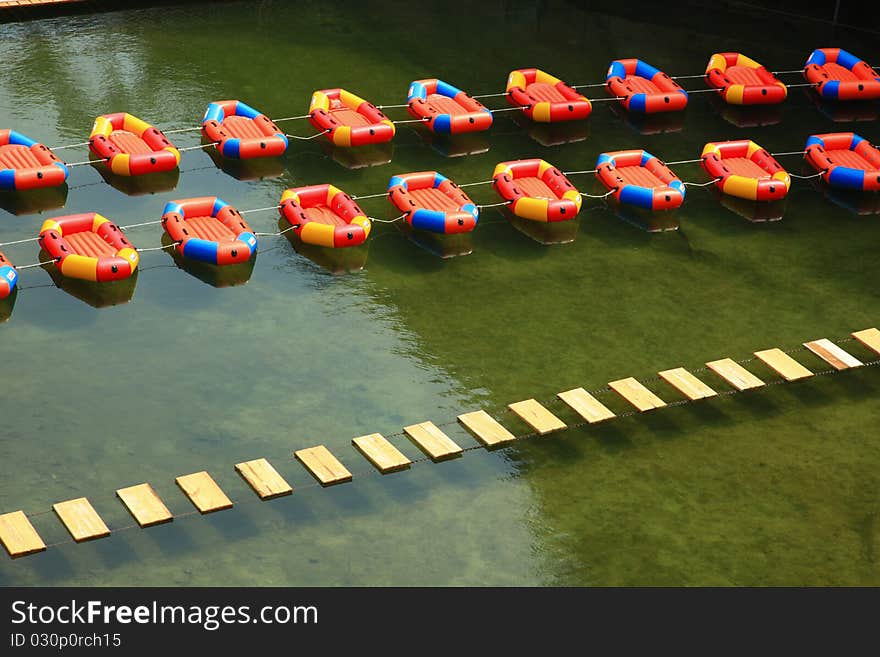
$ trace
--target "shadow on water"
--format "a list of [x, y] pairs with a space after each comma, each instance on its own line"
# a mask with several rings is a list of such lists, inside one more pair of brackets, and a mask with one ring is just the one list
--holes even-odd
[[221, 288], [244, 285], [249, 281], [253, 272], [258, 253], [254, 253], [249, 260], [236, 264], [221, 266], [188, 258], [179, 253], [177, 248], [172, 248], [173, 241], [167, 232], [163, 231], [161, 243], [177, 267], [197, 279], [215, 288]]
[[73, 297], [95, 308], [105, 308], [129, 303], [133, 298], [139, 273], [137, 268], [132, 275], [125, 279], [106, 282], [93, 282], [64, 276], [51, 260], [50, 256], [44, 251], [40, 249], [39, 256], [40, 262], [46, 263], [41, 266], [49, 275], [56, 287]]
[[180, 176], [179, 168], [168, 171], [135, 176], [123, 176], [115, 174], [101, 160], [97, 159], [92, 154], [92, 168], [98, 171], [103, 180], [113, 188], [129, 196], [136, 196], [169, 192], [177, 187]]
[[11, 294], [4, 299], [0, 300], [0, 324], [7, 322], [11, 318], [15, 303], [19, 291], [17, 287]]
[[279, 231], [285, 231], [284, 236], [296, 252], [331, 274], [340, 275], [361, 271], [366, 264], [370, 245], [370, 239], [358, 246], [341, 248], [324, 247], [306, 243], [301, 240], [294, 230], [289, 230], [291, 224], [282, 216], [278, 222]]
[[50, 210], [61, 208], [66, 204], [69, 186], [65, 183], [60, 186], [22, 191], [0, 191], [0, 207], [11, 214], [18, 216], [39, 213]]

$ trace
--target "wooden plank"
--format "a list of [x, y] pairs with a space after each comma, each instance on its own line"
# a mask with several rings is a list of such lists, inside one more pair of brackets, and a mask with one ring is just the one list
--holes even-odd
[[569, 406], [585, 420], [591, 424], [607, 420], [616, 417], [614, 413], [583, 388], [582, 387], [559, 393], [556, 396]]
[[459, 415], [457, 419], [464, 426], [481, 442], [487, 447], [494, 447], [517, 439], [513, 434], [493, 418], [485, 410], [479, 410]]
[[739, 391], [760, 387], [766, 385], [763, 381], [730, 358], [726, 358], [705, 363], [712, 370]]
[[199, 511], [201, 515], [231, 508], [234, 504], [210, 475], [205, 470], [187, 475], [179, 476], [175, 479], [176, 483]]
[[794, 381], [809, 377], [813, 375], [813, 373], [779, 348], [774, 348], [755, 352], [754, 355], [779, 374], [788, 381]]
[[52, 508], [77, 543], [109, 536], [111, 532], [103, 520], [97, 513], [87, 498], [83, 497], [54, 504]]
[[116, 493], [126, 507], [141, 527], [144, 528], [172, 521], [174, 516], [163, 503], [149, 483], [141, 484], [117, 490]]
[[863, 363], [834, 343], [824, 337], [823, 339], [803, 343], [809, 350], [833, 366], [836, 370], [843, 370], [855, 367], [863, 366]]
[[250, 461], [239, 463], [234, 466], [236, 470], [246, 481], [261, 499], [266, 500], [292, 494], [293, 489], [264, 457]]
[[539, 435], [543, 435], [566, 428], [566, 424], [557, 417], [537, 401], [533, 398], [509, 404], [508, 408], [534, 429]]
[[11, 557], [16, 558], [40, 552], [46, 549], [45, 543], [36, 531], [23, 511], [20, 510], [0, 515], [0, 540]]
[[641, 412], [644, 412], [666, 406], [666, 403], [637, 380], [632, 377], [609, 382], [609, 387], [617, 393]]
[[697, 400], [712, 397], [717, 395], [716, 391], [689, 372], [682, 367], [672, 369], [659, 372], [659, 376], [681, 392], [684, 396], [691, 400]]
[[327, 486], [352, 481], [352, 475], [336, 457], [322, 444], [311, 448], [301, 449], [294, 452], [295, 458], [301, 462], [319, 482], [323, 486]]
[[463, 452], [462, 448], [453, 441], [435, 425], [429, 421], [404, 427], [404, 432], [420, 449], [434, 461], [439, 461], [459, 456]]
[[880, 331], [876, 327], [854, 332], [851, 335], [863, 344], [877, 353], [880, 354]]
[[357, 437], [352, 440], [353, 445], [369, 460], [371, 464], [384, 474], [409, 468], [412, 462], [400, 451], [383, 436], [379, 432], [367, 435]]

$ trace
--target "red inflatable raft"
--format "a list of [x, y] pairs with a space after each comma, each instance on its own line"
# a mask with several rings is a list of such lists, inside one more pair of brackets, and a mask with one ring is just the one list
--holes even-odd
[[18, 278], [18, 273], [14, 266], [5, 256], [1, 251], [0, 253], [0, 300], [7, 298], [14, 290], [16, 286]]
[[590, 115], [592, 108], [591, 101], [557, 78], [539, 69], [529, 68], [513, 70], [509, 75], [506, 88], [507, 98], [510, 105], [521, 108], [523, 113], [533, 121], [545, 123], [583, 119]]
[[740, 53], [728, 52], [713, 54], [706, 68], [705, 77], [708, 85], [720, 90], [720, 96], [726, 103], [737, 105], [777, 104], [783, 101], [787, 95], [787, 87], [762, 65]]
[[55, 262], [55, 266], [63, 276], [90, 281], [104, 282], [128, 278], [137, 270], [139, 254], [115, 224], [99, 214], [92, 212], [48, 219], [43, 223], [39, 236], [39, 245]]
[[644, 114], [651, 114], [661, 112], [680, 111], [686, 107], [688, 100], [687, 92], [665, 73], [638, 59], [624, 59], [612, 61], [606, 77], [606, 87], [612, 95], [619, 98], [621, 104], [629, 111]]
[[574, 219], [580, 210], [582, 202], [581, 195], [560, 170], [542, 159], [529, 159], [498, 163], [493, 174], [493, 185], [500, 197], [510, 203], [510, 209], [516, 216], [540, 222], [556, 222]]
[[224, 266], [248, 261], [257, 249], [257, 240], [247, 223], [236, 209], [221, 199], [214, 197], [197, 197], [167, 202], [161, 220], [163, 228], [176, 244], [178, 253], [187, 258], [215, 265]]
[[206, 139], [216, 144], [216, 148], [224, 157], [232, 159], [248, 159], [281, 156], [288, 147], [287, 137], [266, 115], [238, 100], [226, 100], [210, 102], [202, 121], [202, 131]]
[[750, 140], [738, 140], [705, 144], [701, 157], [701, 166], [711, 176], [716, 179], [716, 187], [723, 193], [749, 200], [760, 201], [770, 201], [784, 198], [789, 190], [791, 182], [790, 176], [766, 150]]
[[285, 190], [281, 197], [280, 214], [293, 226], [293, 230], [303, 242], [319, 246], [335, 248], [356, 246], [361, 244], [368, 238], [371, 228], [371, 223], [364, 213], [348, 194], [330, 184], [324, 184]]
[[435, 171], [428, 171], [395, 175], [390, 179], [388, 189], [389, 200], [404, 216], [407, 223], [414, 228], [439, 233], [452, 234], [472, 231], [476, 225], [480, 210], [463, 191], [452, 181]]
[[822, 179], [834, 187], [859, 191], [880, 191], [880, 151], [867, 140], [851, 132], [811, 135], [806, 142], [805, 159], [814, 169], [823, 173]]
[[869, 65], [854, 55], [840, 48], [815, 49], [805, 64], [804, 76], [807, 81], [817, 85], [816, 91], [824, 99], [845, 101], [852, 100], [866, 100], [880, 98], [880, 75]]
[[686, 189], [682, 181], [658, 158], [643, 150], [622, 151], [601, 153], [598, 158], [596, 168], [596, 176], [617, 201], [649, 210], [667, 210], [679, 207], [684, 200]]
[[52, 152], [49, 148], [14, 130], [2, 129], [0, 133], [0, 190], [10, 190], [19, 191], [60, 185], [65, 182], [68, 175], [68, 169]]
[[336, 88], [317, 91], [313, 93], [309, 109], [309, 122], [317, 129], [326, 133], [327, 138], [337, 146], [348, 147], [387, 142], [391, 140], [395, 133], [395, 126], [382, 112], [371, 103], [343, 89]]
[[143, 174], [167, 171], [177, 168], [180, 160], [180, 154], [178, 150], [159, 129], [127, 113], [115, 113], [96, 117], [89, 139], [89, 147], [92, 152], [104, 160], [113, 173], [124, 176], [138, 176]]
[[493, 123], [492, 113], [481, 103], [463, 91], [441, 80], [435, 79], [425, 79], [412, 82], [408, 90], [407, 109], [411, 116], [424, 120], [427, 127], [433, 132], [440, 134], [456, 134], [487, 130]]

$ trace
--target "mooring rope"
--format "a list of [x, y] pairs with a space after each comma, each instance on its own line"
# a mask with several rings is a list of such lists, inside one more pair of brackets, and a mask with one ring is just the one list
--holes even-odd
[[494, 179], [489, 180], [468, 183], [460, 184], [456, 185], [460, 188], [474, 186], [489, 184], [493, 183]]
[[39, 237], [32, 237], [30, 238], [22, 239], [8, 242], [0, 243], [0, 246], [5, 246], [26, 243], [36, 241], [40, 239]]
[[199, 126], [188, 127], [161, 131], [164, 134], [174, 134], [195, 131], [201, 130], [203, 126], [199, 125]]
[[581, 197], [583, 198], [600, 199], [604, 199], [616, 192], [619, 189], [616, 187], [609, 190], [605, 193], [600, 195], [596, 195], [587, 193], [580, 193]]
[[41, 266], [58, 262], [61, 258], [57, 258], [46, 261], [42, 261], [30, 264], [15, 266], [13, 267], [17, 270], [25, 270]]
[[806, 180], [819, 177], [827, 173], [827, 169], [810, 175], [801, 175], [790, 173], [789, 174], [790, 177], [803, 180]]
[[382, 219], [370, 216], [369, 219], [374, 222], [383, 223], [394, 223], [406, 217], [406, 213], [392, 219]]
[[57, 146], [49, 147], [49, 149], [54, 151], [59, 150], [72, 148], [85, 146], [89, 145], [90, 141], [83, 142], [74, 144]]
[[327, 129], [312, 135], [308, 136], [303, 136], [284, 133], [286, 137], [304, 141], [314, 139], [320, 136], [331, 132], [331, 129]]
[[694, 182], [690, 182], [686, 181], [682, 183], [686, 186], [701, 187], [705, 187], [713, 184], [723, 179], [719, 177], [714, 179], [707, 182], [700, 183]]
[[181, 244], [183, 242], [179, 240], [171, 243], [170, 244], [157, 247], [137, 248], [135, 246], [135, 250], [140, 253], [144, 252], [159, 251], [175, 247]]
[[281, 205], [275, 205], [273, 206], [269, 206], [265, 207], [239, 211], [239, 214], [246, 214], [274, 210], [280, 209]]
[[193, 146], [181, 148], [177, 148], [178, 152], [184, 152], [202, 149], [217, 145], [221, 142], [209, 142], [209, 143]]
[[509, 205], [512, 201], [503, 201], [503, 202], [488, 204], [477, 204], [478, 209], [497, 207]]
[[152, 225], [162, 224], [162, 220], [153, 220], [139, 223], [126, 225], [122, 226], [118, 226], [120, 230], [125, 231], [134, 228]]
[[569, 175], [592, 174], [597, 173], [597, 169], [593, 169], [589, 170], [566, 171], [562, 173], [567, 176]]
[[68, 167], [73, 167], [87, 165], [102, 161], [107, 162], [111, 158], [97, 158], [93, 159], [70, 163], [66, 162], [64, 164]]
[[357, 196], [355, 195], [351, 196], [352, 200], [359, 200], [375, 198], [384, 197], [388, 195], [386, 190], [386, 192], [374, 194]]
[[307, 115], [292, 116], [273, 119], [271, 120], [276, 123], [288, 121], [293, 120], [298, 120], [310, 118], [311, 114], [305, 114]]

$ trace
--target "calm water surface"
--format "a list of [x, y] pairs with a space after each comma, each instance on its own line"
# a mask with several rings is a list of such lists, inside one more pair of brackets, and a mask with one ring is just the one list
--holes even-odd
[[[403, 425], [426, 420], [447, 424], [465, 410], [488, 407], [518, 434], [527, 428], [501, 411], [508, 402], [579, 386], [594, 389], [624, 375], [649, 379], [657, 371], [827, 337], [880, 324], [880, 217], [859, 213], [807, 181], [795, 181], [781, 221], [753, 223], [704, 189], [691, 188], [674, 232], [647, 233], [633, 217], [589, 201], [567, 245], [547, 246], [487, 208], [468, 244], [425, 243], [391, 225], [377, 225], [367, 246], [331, 263], [320, 251], [299, 253], [283, 238], [264, 238], [248, 284], [218, 288], [179, 268], [166, 252], [144, 253], [135, 285], [115, 291], [117, 305], [98, 309], [55, 285], [43, 270], [24, 271], [10, 320], [1, 327], [0, 511], [26, 510], [51, 549], [17, 561], [0, 558], [0, 585], [334, 585], [501, 584], [623, 585], [880, 584], [880, 450], [877, 442], [879, 377], [876, 368], [681, 407], [520, 443], [503, 451], [475, 450], [445, 464], [417, 463], [410, 471], [380, 478], [350, 444], [352, 436], [381, 431], [413, 459], [421, 455], [399, 432]], [[314, 89], [342, 86], [379, 104], [402, 104], [410, 80], [438, 76], [475, 94], [502, 91], [509, 69], [536, 65], [572, 83], [600, 82], [611, 58], [638, 56], [675, 75], [698, 74], [715, 51], [742, 50], [774, 70], [799, 68], [813, 47], [840, 45], [880, 64], [876, 35], [791, 21], [783, 38], [744, 13], [720, 22], [697, 13], [660, 29], [633, 17], [594, 13], [567, 3], [462, 3], [460, 10], [404, 3], [265, 2], [132, 11], [0, 26], [0, 122], [53, 146], [84, 141], [96, 114], [126, 110], [169, 130], [194, 125], [211, 99], [240, 98], [274, 117], [304, 114]], [[705, 141], [750, 137], [771, 151], [797, 151], [809, 133], [852, 130], [880, 142], [876, 120], [836, 122], [797, 87], [779, 111], [757, 116], [726, 113], [705, 94], [694, 95], [681, 119], [638, 128], [599, 102], [587, 122], [552, 132], [518, 123], [510, 112], [498, 114], [491, 132], [450, 146], [404, 124], [391, 147], [338, 152], [317, 141], [294, 142], [282, 160], [252, 171], [222, 170], [205, 151], [184, 152], [180, 173], [147, 190], [113, 187], [92, 166], [74, 167], [65, 196], [0, 201], [0, 242], [34, 234], [47, 216], [95, 210], [124, 225], [158, 218], [166, 200], [215, 194], [243, 210], [274, 205], [285, 187], [331, 182], [353, 194], [381, 193], [393, 173], [436, 168], [459, 182], [486, 180], [499, 160], [540, 156], [567, 170], [592, 169], [600, 151], [642, 147], [670, 161], [698, 157]], [[206, 468], [237, 503], [234, 510], [204, 517], [191, 514], [150, 530], [130, 528], [94, 543], [74, 545], [50, 510], [52, 503], [86, 495], [114, 530], [132, 525], [114, 490], [148, 480], [175, 513], [192, 512], [173, 477]], [[266, 456], [297, 489], [291, 497], [260, 503], [233, 470], [233, 463]], [[322, 490], [292, 457], [293, 449], [325, 443], [356, 475], [349, 485]], [[161, 235], [153, 225], [130, 232], [136, 246], [159, 246]], [[396, 215], [385, 198], [362, 201], [366, 212], [386, 220]], [[29, 243], [4, 249], [18, 263], [35, 262], [38, 248]], [[277, 230], [275, 214], [248, 215], [255, 231]], [[697, 164], [675, 167], [684, 180], [706, 181]], [[488, 186], [469, 189], [478, 204], [497, 201]], [[197, 131], [172, 135], [180, 148], [199, 144]], [[453, 423], [443, 428], [466, 447], [476, 443]], [[670, 402], [680, 397], [664, 383], [648, 384]], [[581, 191], [600, 192], [591, 176], [576, 176]], [[312, 134], [304, 121], [281, 124], [294, 134]], [[88, 159], [81, 148], [59, 151], [69, 162]], [[473, 250], [467, 257], [440, 259], [442, 249]], [[798, 157], [783, 160], [793, 173], [807, 173]], [[814, 356], [797, 354], [805, 366], [825, 369]], [[601, 399], [620, 413], [626, 406], [605, 393]], [[749, 364], [760, 377], [775, 378], [765, 367]], [[868, 361], [870, 355], [850, 342], [852, 353]]]

